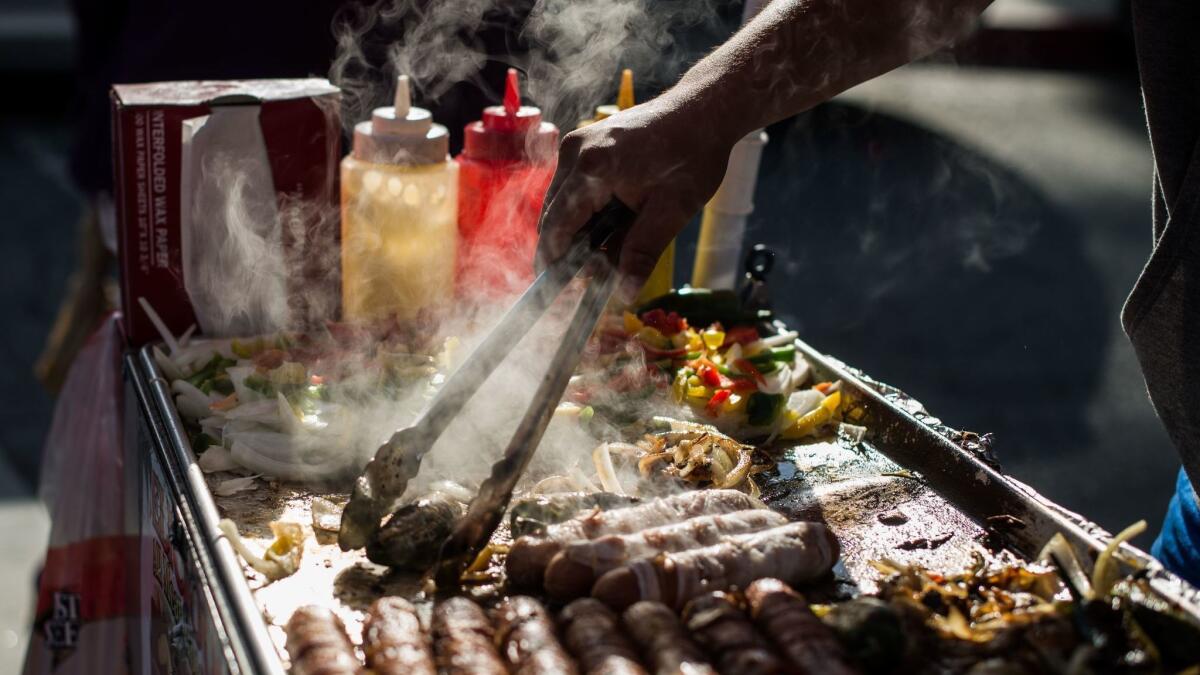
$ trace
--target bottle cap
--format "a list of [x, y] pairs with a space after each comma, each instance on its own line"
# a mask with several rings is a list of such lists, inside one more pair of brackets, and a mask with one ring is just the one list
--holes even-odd
[[611, 116], [617, 112], [623, 110], [633, 107], [635, 104], [633, 84], [633, 75], [632, 70], [627, 68], [622, 71], [617, 100], [616, 104], [601, 105], [596, 108], [594, 121], [599, 121]]
[[431, 111], [411, 105], [411, 96], [408, 77], [401, 74], [397, 79], [393, 105], [374, 109], [370, 120], [361, 122], [355, 126], [353, 155], [358, 159], [378, 163], [414, 165], [439, 163], [445, 161], [448, 150], [448, 131], [444, 126], [433, 123]]
[[552, 157], [557, 146], [558, 130], [552, 123], [543, 122], [540, 108], [521, 105], [517, 70], [510, 68], [507, 73], [503, 105], [484, 108], [481, 120], [470, 123], [465, 128], [463, 155], [471, 159], [494, 160], [521, 160], [528, 159], [539, 161]]

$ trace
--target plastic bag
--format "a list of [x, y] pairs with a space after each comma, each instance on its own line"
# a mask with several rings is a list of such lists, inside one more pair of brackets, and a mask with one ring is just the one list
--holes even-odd
[[115, 313], [108, 315], [87, 342], [72, 365], [56, 405], [43, 452], [39, 493], [52, 519], [49, 545], [39, 582], [35, 620], [24, 666], [25, 675], [76, 673], [129, 673], [129, 620], [138, 605], [134, 587], [142, 546], [136, 519], [130, 518], [129, 499], [134, 499], [132, 513], [137, 513], [136, 494], [124, 462], [121, 353], [124, 344]]

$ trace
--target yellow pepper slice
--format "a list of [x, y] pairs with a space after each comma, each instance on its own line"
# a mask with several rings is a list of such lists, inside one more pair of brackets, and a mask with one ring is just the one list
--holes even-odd
[[630, 334], [637, 334], [642, 328], [644, 324], [636, 315], [626, 310], [623, 314], [623, 321], [625, 331]]
[[841, 404], [841, 391], [835, 391], [824, 399], [819, 407], [801, 416], [792, 424], [787, 427], [781, 434], [784, 438], [793, 439], [805, 437], [811, 435], [819, 428], [833, 419]]
[[711, 396], [711, 391], [708, 387], [702, 386], [689, 386], [686, 391], [688, 397], [693, 398], [704, 399], [706, 402]]
[[648, 326], [643, 326], [637, 333], [639, 339], [644, 343], [654, 348], [664, 350], [672, 348], [670, 340], [655, 328]]
[[726, 336], [725, 331], [713, 330], [707, 330], [701, 335], [706, 348], [711, 351], [719, 349], [724, 343]]

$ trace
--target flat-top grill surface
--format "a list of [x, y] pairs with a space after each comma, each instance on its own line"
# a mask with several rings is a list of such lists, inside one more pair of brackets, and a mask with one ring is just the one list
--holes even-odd
[[[1107, 534], [995, 470], [962, 441], [966, 437], [925, 415], [920, 405], [894, 389], [874, 382], [797, 342], [819, 380], [843, 380], [843, 391], [860, 411], [856, 422], [867, 427], [866, 439], [856, 444], [844, 437], [775, 447], [777, 467], [757, 476], [765, 503], [792, 519], [825, 522], [841, 543], [841, 558], [830, 581], [808, 591], [816, 601], [847, 597], [875, 590], [879, 575], [869, 563], [882, 558], [954, 573], [969, 566], [977, 556], [1013, 555], [1029, 560], [1055, 532], [1062, 532], [1081, 554], [1094, 556]], [[348, 495], [315, 492], [298, 485], [272, 481], [251, 492], [218, 497], [213, 490], [222, 477], [209, 474], [190, 497], [236, 522], [246, 542], [261, 551], [273, 540], [267, 523], [280, 520], [301, 523], [307, 535], [299, 572], [273, 583], [244, 567], [251, 595], [281, 665], [286, 662], [284, 625], [297, 607], [313, 604], [329, 607], [342, 618], [352, 639], [360, 642], [365, 609], [379, 596], [398, 595], [414, 601], [426, 616], [430, 608], [420, 578], [371, 563], [362, 551], [341, 552], [336, 542], [337, 532], [313, 530], [312, 505], [315, 496], [343, 505]], [[181, 446], [178, 451], [190, 461], [190, 477], [201, 476], [152, 357], [144, 350], [139, 365], [158, 383], [161, 413]], [[1152, 586], [1194, 616], [1200, 616], [1197, 592], [1160, 569], [1150, 572]], [[485, 604], [504, 590], [496, 584], [475, 587], [476, 596]], [[209, 536], [215, 557], [234, 556], [213, 531]], [[1156, 566], [1146, 554], [1126, 545], [1125, 555]], [[236, 596], [246, 590], [223, 589]]]

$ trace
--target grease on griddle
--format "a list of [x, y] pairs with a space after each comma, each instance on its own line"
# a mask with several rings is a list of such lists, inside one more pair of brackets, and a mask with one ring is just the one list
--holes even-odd
[[922, 550], [933, 550], [938, 548], [950, 540], [954, 535], [953, 531], [930, 537], [919, 537], [896, 544], [896, 548], [907, 551]]

